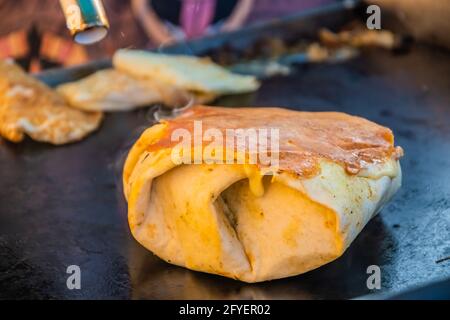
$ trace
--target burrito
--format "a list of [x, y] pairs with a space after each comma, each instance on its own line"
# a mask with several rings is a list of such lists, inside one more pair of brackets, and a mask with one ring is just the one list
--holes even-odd
[[[167, 262], [194, 270], [223, 276], [247, 282], [256, 282], [298, 275], [327, 264], [342, 255], [366, 224], [399, 189], [401, 182], [401, 172], [399, 160], [403, 153], [402, 148], [394, 146], [394, 138], [391, 130], [362, 118], [335, 112], [301, 112], [278, 108], [230, 108], [195, 106], [174, 119], [160, 122], [145, 131], [130, 150], [123, 172], [124, 193], [128, 203], [128, 218], [131, 231], [136, 240], [146, 248]], [[272, 132], [264, 138], [260, 132]]]

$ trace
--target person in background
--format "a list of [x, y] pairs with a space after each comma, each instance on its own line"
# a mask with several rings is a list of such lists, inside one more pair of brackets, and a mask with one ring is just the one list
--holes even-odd
[[133, 12], [148, 36], [153, 46], [157, 46], [213, 34], [218, 32], [235, 30], [246, 24], [290, 14], [311, 8], [331, 3], [338, 0], [221, 0], [132, 0]]
[[[157, 46], [163, 42], [172, 42], [180, 39], [180, 37], [171, 37], [162, 22], [148, 4], [141, 1], [125, 0], [103, 0], [110, 23], [110, 29], [106, 38], [101, 42], [88, 46], [83, 46], [74, 42], [66, 27], [66, 22], [58, 0], [0, 0], [0, 59], [12, 58], [28, 71], [35, 73], [47, 68], [64, 67], [85, 63], [90, 60], [99, 59], [112, 56], [118, 48], [149, 48]], [[209, 25], [215, 22], [222, 22], [220, 30], [231, 30], [240, 26], [244, 21], [250, 9], [253, 0], [245, 0], [205, 1], [206, 6], [197, 6], [204, 1], [190, 0], [186, 1], [154, 0], [154, 5], [158, 13], [163, 16], [168, 15], [167, 21], [172, 21], [174, 26], [179, 21], [186, 31], [187, 37], [201, 36]], [[173, 4], [175, 11], [167, 10], [166, 2]], [[181, 11], [180, 19], [177, 18], [177, 9]]]
[[243, 25], [250, 13], [255, 0], [132, 0], [132, 8], [136, 17], [141, 24], [152, 43], [156, 45], [162, 45], [215, 33], [222, 31], [229, 31], [237, 29]]
[[0, 0], [0, 59], [13, 58], [27, 70], [31, 72], [38, 72], [44, 69], [55, 67], [65, 67], [85, 63], [90, 60], [111, 57], [118, 48], [152, 48], [162, 45], [224, 31], [235, 30], [248, 23], [282, 16], [313, 7], [336, 1], [336, 0], [143, 0], [103, 0], [110, 23], [108, 35], [103, 41], [89, 46], [83, 46], [74, 42], [68, 31], [62, 10], [57, 0]]

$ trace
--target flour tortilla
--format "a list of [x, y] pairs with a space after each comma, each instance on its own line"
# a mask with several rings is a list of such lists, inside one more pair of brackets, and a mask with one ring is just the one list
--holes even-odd
[[157, 79], [162, 82], [191, 92], [212, 93], [217, 95], [241, 93], [256, 91], [260, 85], [258, 81], [253, 77], [234, 74], [230, 72], [206, 58], [200, 58], [192, 56], [159, 54], [146, 51], [122, 49], [117, 51], [113, 59], [114, 68], [140, 78]]

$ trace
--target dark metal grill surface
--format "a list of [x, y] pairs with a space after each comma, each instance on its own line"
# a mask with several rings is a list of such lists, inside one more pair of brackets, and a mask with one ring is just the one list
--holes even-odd
[[[54, 147], [29, 141], [16, 145], [0, 140], [0, 298], [92, 298], [225, 299], [243, 298], [300, 299], [351, 298], [372, 293], [366, 286], [366, 268], [370, 265], [380, 265], [382, 274], [382, 289], [374, 293], [398, 291], [450, 276], [450, 236], [450, 61], [448, 53], [434, 48], [417, 46], [403, 56], [380, 50], [373, 50], [354, 60], [341, 64], [300, 66], [293, 75], [265, 80], [261, 89], [255, 94], [223, 98], [216, 104], [230, 106], [275, 106], [314, 111], [341, 111], [365, 117], [393, 129], [397, 144], [405, 149], [405, 157], [401, 160], [404, 176], [403, 187], [392, 201], [369, 223], [342, 257], [330, 264], [300, 276], [258, 284], [247, 284], [211, 275], [198, 273], [167, 264], [144, 249], [132, 238], [127, 225], [126, 206], [121, 187], [121, 161], [133, 141], [144, 128], [150, 125], [148, 110], [124, 113], [108, 114], [100, 130], [82, 142], [62, 147]], [[282, 29], [294, 22], [300, 30], [325, 25], [333, 25], [348, 18], [350, 12], [343, 10], [332, 10], [296, 17], [261, 30]], [[194, 53], [230, 40], [242, 41], [248, 37], [255, 38], [261, 29], [255, 28], [228, 39], [207, 39], [198, 41], [190, 46]], [[82, 267], [81, 290], [68, 290], [66, 286], [66, 267], [74, 264]], [[40, 77], [52, 84], [74, 79], [87, 71], [52, 71]], [[185, 46], [178, 46], [174, 51], [184, 50]]]

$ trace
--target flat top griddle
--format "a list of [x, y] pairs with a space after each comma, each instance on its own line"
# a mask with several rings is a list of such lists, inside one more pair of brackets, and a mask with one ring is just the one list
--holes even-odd
[[[276, 106], [313, 111], [341, 111], [365, 117], [393, 129], [397, 144], [404, 148], [405, 156], [401, 161], [404, 178], [402, 188], [392, 201], [369, 223], [342, 257], [336, 261], [304, 275], [257, 284], [247, 284], [211, 275], [194, 272], [165, 263], [140, 246], [132, 237], [127, 226], [127, 210], [121, 187], [121, 167], [125, 154], [140, 132], [152, 123], [148, 109], [132, 112], [108, 114], [100, 130], [82, 142], [62, 147], [54, 147], [29, 140], [17, 145], [0, 140], [0, 298], [70, 298], [229, 299], [243, 298], [300, 299], [352, 298], [372, 293], [398, 291], [450, 276], [450, 239], [450, 61], [448, 53], [434, 48], [418, 46], [403, 56], [380, 50], [372, 50], [358, 58], [342, 64], [331, 65], [323, 64], [299, 66], [293, 75], [265, 80], [260, 90], [254, 94], [226, 97], [216, 102], [220, 106]], [[337, 16], [345, 20], [349, 12], [338, 11], [299, 16], [295, 22], [312, 27], [311, 19], [318, 24], [335, 23]], [[366, 285], [368, 265], [377, 265], [381, 267], [382, 291], [370, 291]], [[66, 268], [70, 265], [80, 265], [82, 290], [68, 290]], [[52, 84], [73, 79], [79, 70], [45, 73], [42, 78]], [[206, 47], [228, 40], [206, 40], [202, 43]], [[240, 41], [249, 34], [255, 37], [254, 31], [244, 30]], [[201, 40], [190, 48], [202, 46]]]

